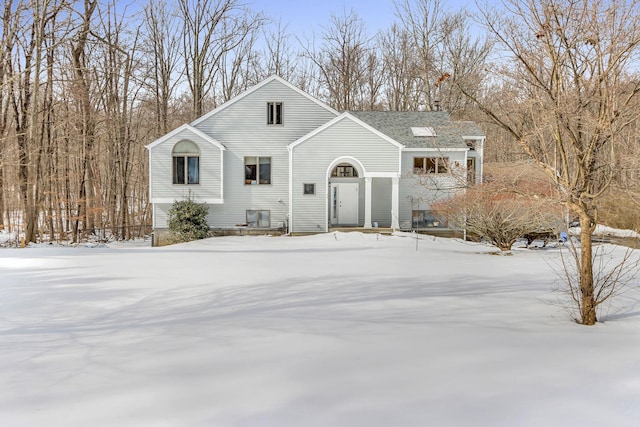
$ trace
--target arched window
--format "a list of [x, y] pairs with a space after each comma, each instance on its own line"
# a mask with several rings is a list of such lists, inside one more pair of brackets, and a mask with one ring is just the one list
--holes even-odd
[[333, 170], [331, 176], [334, 177], [358, 177], [358, 173], [356, 168], [351, 165], [347, 163], [339, 163]]
[[186, 140], [182, 140], [175, 145], [172, 152], [173, 160], [173, 184], [199, 184], [199, 158], [200, 152], [198, 146], [191, 141]]

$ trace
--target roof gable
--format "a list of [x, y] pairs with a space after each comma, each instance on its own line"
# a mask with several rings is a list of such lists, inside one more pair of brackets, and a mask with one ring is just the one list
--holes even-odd
[[340, 114], [335, 110], [319, 100], [276, 75], [272, 75], [254, 86], [241, 93], [235, 97], [211, 111], [198, 118], [190, 124], [195, 127], [202, 122], [224, 110], [270, 83], [275, 81], [283, 85], [287, 88], [294, 91], [335, 115]]
[[149, 150], [184, 132], [190, 132], [202, 140], [215, 146], [221, 150], [225, 150], [226, 148], [220, 142], [201, 131], [188, 124], [184, 124], [171, 132], [165, 135], [144, 147]]
[[382, 139], [386, 141], [400, 149], [404, 148], [404, 146], [398, 142], [371, 126], [356, 117], [355, 117], [348, 112], [345, 112], [327, 123], [288, 145], [289, 149], [292, 149], [296, 146], [308, 140], [318, 134], [340, 122], [344, 120], [349, 120], [355, 123], [378, 136]]

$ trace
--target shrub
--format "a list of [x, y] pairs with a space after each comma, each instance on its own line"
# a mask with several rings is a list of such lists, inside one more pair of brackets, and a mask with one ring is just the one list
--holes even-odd
[[207, 223], [208, 205], [196, 202], [190, 197], [187, 199], [174, 202], [169, 212], [169, 217], [168, 224], [171, 234], [173, 242], [184, 242], [206, 238], [208, 235], [209, 228]]
[[563, 208], [555, 196], [553, 186], [523, 173], [523, 169], [496, 171], [487, 178], [483, 184], [473, 186], [451, 198], [434, 203], [432, 209], [448, 219], [450, 227], [465, 229], [470, 235], [485, 239], [503, 251], [508, 251], [518, 239], [529, 234], [543, 234], [558, 231], [562, 226]]

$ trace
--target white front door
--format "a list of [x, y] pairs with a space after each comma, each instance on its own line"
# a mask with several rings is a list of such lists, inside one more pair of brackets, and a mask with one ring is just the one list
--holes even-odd
[[331, 223], [337, 225], [358, 225], [358, 195], [359, 183], [332, 183], [331, 190], [331, 196], [332, 214]]

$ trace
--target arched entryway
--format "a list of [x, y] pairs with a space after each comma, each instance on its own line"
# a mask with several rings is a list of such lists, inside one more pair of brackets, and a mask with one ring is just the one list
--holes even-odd
[[329, 194], [328, 208], [329, 224], [332, 226], [357, 226], [362, 223], [361, 217], [363, 180], [365, 173], [364, 167], [356, 158], [340, 158], [333, 161], [327, 170]]

